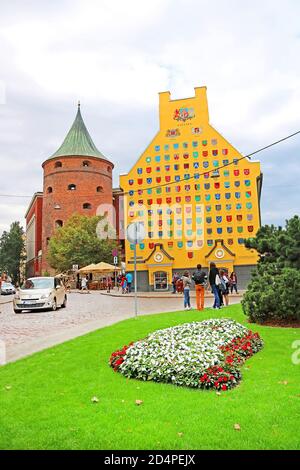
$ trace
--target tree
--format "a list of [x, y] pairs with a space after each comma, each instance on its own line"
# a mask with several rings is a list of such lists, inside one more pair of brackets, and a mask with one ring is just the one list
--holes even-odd
[[254, 248], [260, 254], [260, 263], [275, 263], [279, 266], [284, 267], [288, 267], [300, 269], [300, 216], [295, 216], [291, 219], [286, 221], [286, 225], [284, 229], [280, 227], [270, 226], [267, 225], [260, 228], [257, 233], [256, 237], [246, 240], [245, 244], [247, 248]]
[[[116, 241], [109, 239], [100, 239], [97, 235], [97, 229], [98, 223], [104, 218], [97, 216], [89, 217], [76, 214], [69, 219], [63, 227], [59, 227], [49, 241], [47, 258], [50, 266], [58, 272], [69, 271], [74, 264], [82, 267], [92, 263], [97, 263], [101, 261], [112, 263], [112, 250], [117, 247]], [[107, 223], [106, 229], [108, 233], [109, 228]]]
[[20, 283], [21, 279], [21, 271], [26, 257], [25, 254], [25, 246], [24, 231], [20, 223], [16, 221], [11, 224], [9, 232], [4, 231], [0, 239], [0, 271], [5, 272], [12, 277], [13, 282], [17, 282]]
[[251, 321], [262, 323], [269, 320], [300, 321], [300, 220], [299, 216], [295, 216], [286, 222], [285, 228], [266, 225], [260, 228], [255, 238], [247, 240], [245, 244], [248, 248], [252, 248], [256, 249], [260, 257], [257, 268], [252, 275], [251, 281], [245, 294], [242, 303], [245, 314], [249, 317]]

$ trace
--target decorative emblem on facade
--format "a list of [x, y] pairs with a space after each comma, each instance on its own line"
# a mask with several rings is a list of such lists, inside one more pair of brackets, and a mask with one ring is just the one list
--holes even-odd
[[198, 127], [193, 127], [192, 130], [192, 134], [198, 135], [202, 133], [203, 131], [203, 129]]
[[166, 132], [166, 137], [175, 137], [180, 136], [180, 132], [179, 129], [175, 128], [177, 129], [168, 129]]
[[220, 259], [224, 257], [224, 250], [220, 248], [215, 251], [215, 256]]
[[156, 254], [155, 252], [154, 258], [155, 262], [160, 263], [163, 261], [163, 257], [162, 253], [158, 252]]
[[194, 108], [181, 108], [179, 109], [175, 109], [173, 119], [177, 121], [182, 121], [184, 122], [195, 117], [195, 115]]

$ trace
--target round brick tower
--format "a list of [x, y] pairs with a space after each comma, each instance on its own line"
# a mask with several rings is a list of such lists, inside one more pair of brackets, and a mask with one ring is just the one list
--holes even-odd
[[72, 126], [60, 148], [49, 158], [42, 165], [44, 171], [43, 196], [42, 261], [42, 273], [50, 270], [47, 261], [47, 245], [56, 228], [63, 225], [74, 213], [94, 216], [102, 204], [112, 204], [112, 171], [114, 166], [95, 146], [82, 118], [79, 103], [76, 117]]

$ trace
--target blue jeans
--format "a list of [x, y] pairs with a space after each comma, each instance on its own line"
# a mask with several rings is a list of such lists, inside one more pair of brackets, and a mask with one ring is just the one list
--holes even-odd
[[190, 307], [190, 289], [184, 289], [184, 308], [189, 307]]
[[215, 284], [210, 287], [212, 287], [212, 291], [214, 295], [214, 301], [213, 308], [220, 308], [220, 300], [218, 287]]

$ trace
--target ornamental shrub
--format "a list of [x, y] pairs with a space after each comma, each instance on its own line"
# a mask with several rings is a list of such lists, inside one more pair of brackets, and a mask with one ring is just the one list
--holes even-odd
[[253, 272], [251, 281], [242, 301], [243, 310], [252, 322], [261, 323], [269, 321], [282, 321], [291, 322], [300, 320], [300, 270], [293, 268], [279, 268], [277, 264], [272, 263], [258, 265], [257, 269]]
[[258, 230], [256, 237], [246, 240], [245, 247], [254, 249], [258, 252], [259, 260], [257, 267], [253, 274], [246, 293], [242, 302], [244, 312], [252, 322], [263, 323], [269, 321], [291, 322], [300, 320], [300, 216], [295, 216], [286, 222], [285, 228], [265, 225]]

